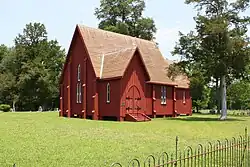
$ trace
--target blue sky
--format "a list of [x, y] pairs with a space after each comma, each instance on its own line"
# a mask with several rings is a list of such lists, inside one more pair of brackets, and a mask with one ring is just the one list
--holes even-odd
[[[98, 21], [94, 15], [94, 9], [99, 6], [100, 0], [24, 0], [0, 0], [0, 44], [5, 44], [9, 46], [13, 46], [13, 41], [16, 36], [21, 33], [25, 25], [30, 22], [39, 22], [44, 23], [47, 29], [49, 38], [52, 39], [57, 39], [62, 46], [67, 50], [69, 46], [76, 24], [82, 24], [93, 27], [97, 27]], [[167, 58], [172, 59], [177, 59], [171, 55], [170, 52], [172, 51], [176, 41], [178, 41], [178, 31], [186, 33], [195, 27], [193, 19], [196, 13], [192, 6], [184, 4], [184, 0], [146, 0], [146, 9], [144, 13], [145, 16], [152, 17], [155, 21], [156, 26], [158, 30], [156, 35], [156, 41], [158, 42], [163, 55]], [[246, 14], [250, 15], [250, 10]]]

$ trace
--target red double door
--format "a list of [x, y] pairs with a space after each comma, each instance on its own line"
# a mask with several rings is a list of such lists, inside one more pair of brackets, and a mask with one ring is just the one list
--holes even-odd
[[140, 113], [142, 109], [141, 106], [141, 97], [139, 89], [135, 86], [131, 86], [128, 91], [126, 95], [126, 109], [127, 113], [132, 114]]

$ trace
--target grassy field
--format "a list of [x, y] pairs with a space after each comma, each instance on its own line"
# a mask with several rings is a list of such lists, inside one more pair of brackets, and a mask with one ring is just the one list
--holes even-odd
[[244, 133], [244, 128], [247, 127], [250, 129], [250, 117], [231, 117], [226, 121], [218, 121], [218, 116], [204, 115], [195, 115], [191, 117], [181, 117], [172, 119], [168, 118], [163, 118], [155, 119], [150, 122], [135, 123], [127, 122], [94, 121], [88, 120], [60, 118], [56, 112], [50, 112], [46, 113], [0, 113], [0, 167], [9, 167], [16, 163], [18, 167], [71, 167], [84, 166], [89, 167], [98, 166], [108, 166], [113, 162], [127, 162], [133, 158], [143, 158], [150, 154], [158, 154], [163, 151], [172, 152], [174, 151], [175, 136], [179, 136], [180, 144], [181, 148], [188, 145], [194, 146], [200, 143], [205, 143], [219, 139], [230, 138]]

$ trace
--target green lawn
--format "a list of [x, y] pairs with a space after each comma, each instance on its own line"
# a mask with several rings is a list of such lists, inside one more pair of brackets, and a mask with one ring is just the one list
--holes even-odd
[[150, 154], [158, 154], [163, 151], [172, 152], [174, 151], [175, 136], [179, 136], [180, 144], [181, 148], [188, 145], [194, 146], [199, 143], [205, 143], [219, 139], [230, 138], [244, 133], [244, 128], [247, 127], [250, 129], [250, 117], [232, 117], [227, 121], [217, 121], [218, 116], [204, 115], [195, 115], [191, 117], [184, 117], [172, 119], [167, 118], [155, 119], [150, 122], [135, 123], [129, 122], [120, 122], [96, 121], [77, 119], [70, 119], [58, 117], [58, 113], [53, 112], [47, 113], [0, 113], [0, 167], [9, 167], [16, 163], [18, 167], [71, 167], [84, 166], [89, 167], [98, 166], [108, 166], [113, 162], [127, 162], [133, 158], [143, 158]]

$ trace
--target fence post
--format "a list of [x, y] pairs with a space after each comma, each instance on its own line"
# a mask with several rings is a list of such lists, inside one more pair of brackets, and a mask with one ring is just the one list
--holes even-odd
[[176, 166], [177, 166], [178, 152], [178, 136], [176, 136], [176, 151], [175, 162], [176, 160], [175, 165]]

